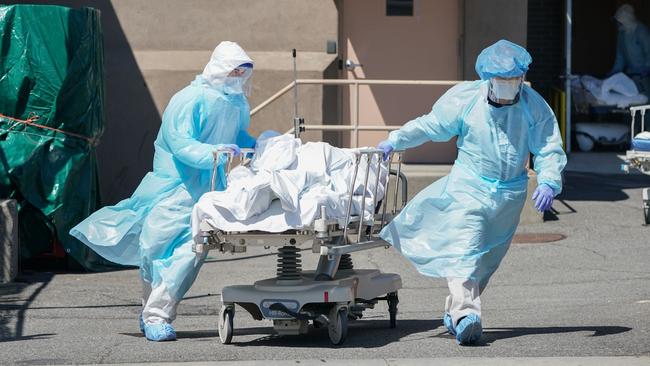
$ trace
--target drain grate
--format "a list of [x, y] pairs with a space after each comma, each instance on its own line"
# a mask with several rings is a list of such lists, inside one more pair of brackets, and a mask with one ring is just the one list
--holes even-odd
[[554, 242], [562, 240], [566, 238], [566, 236], [562, 234], [552, 233], [524, 233], [520, 234], [516, 234], [513, 239], [512, 244], [540, 244]]

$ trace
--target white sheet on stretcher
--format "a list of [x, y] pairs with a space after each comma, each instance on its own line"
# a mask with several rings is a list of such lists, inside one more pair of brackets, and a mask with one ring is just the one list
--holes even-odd
[[632, 105], [644, 104], [648, 101], [648, 97], [639, 92], [633, 80], [623, 73], [617, 73], [607, 78], [601, 80], [589, 75], [584, 75], [579, 79], [585, 89], [593, 96], [597, 105], [615, 105], [622, 108]]
[[[337, 148], [321, 142], [311, 142], [304, 144], [288, 134], [259, 141], [255, 157], [248, 167], [240, 166], [232, 170], [228, 178], [228, 187], [225, 191], [205, 193], [193, 208], [192, 223], [193, 237], [199, 233], [199, 224], [204, 219], [214, 228], [226, 231], [250, 231], [281, 232], [292, 229], [301, 229], [312, 225], [314, 220], [320, 217], [320, 206], [325, 205], [327, 218], [337, 218], [342, 225], [344, 223], [356, 158], [354, 150]], [[361, 202], [367, 162], [363, 157], [355, 182], [352, 214], [356, 216], [361, 210]], [[373, 207], [377, 166], [375, 157], [371, 166], [366, 191], [365, 218], [370, 220], [374, 211]], [[378, 202], [384, 195], [387, 164], [382, 162], [379, 186], [377, 190]]]

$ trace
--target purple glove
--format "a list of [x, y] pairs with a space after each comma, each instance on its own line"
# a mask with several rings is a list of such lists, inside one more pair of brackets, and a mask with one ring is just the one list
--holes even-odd
[[377, 146], [377, 150], [378, 149], [383, 151], [383, 159], [387, 161], [390, 154], [394, 149], [393, 145], [387, 140], [383, 140], [385, 141], [381, 141]]
[[535, 202], [534, 206], [537, 210], [541, 212], [546, 211], [550, 209], [553, 203], [554, 198], [554, 194], [553, 190], [549, 185], [545, 184], [540, 184], [533, 193], [532, 198]]
[[223, 144], [219, 145], [219, 148], [225, 148], [231, 150], [233, 154], [235, 157], [240, 155], [241, 151], [240, 147], [238, 145], [234, 144]]

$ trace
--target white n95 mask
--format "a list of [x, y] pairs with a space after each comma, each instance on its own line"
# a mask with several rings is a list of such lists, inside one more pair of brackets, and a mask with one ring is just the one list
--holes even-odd
[[224, 83], [224, 92], [228, 94], [241, 94], [244, 92], [243, 88], [245, 80], [241, 77], [226, 77]]
[[515, 79], [491, 79], [491, 88], [492, 94], [497, 101], [514, 101], [521, 89], [521, 78]]

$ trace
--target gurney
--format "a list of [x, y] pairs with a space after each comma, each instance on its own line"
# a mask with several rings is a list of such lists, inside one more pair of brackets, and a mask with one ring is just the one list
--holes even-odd
[[[631, 119], [631, 130], [633, 137], [631, 143], [631, 149], [626, 152], [626, 162], [622, 167], [625, 172], [629, 172], [630, 167], [650, 176], [650, 132], [646, 130], [645, 121], [645, 112], [650, 109], [650, 105], [630, 107]], [[650, 187], [642, 190], [642, 204], [644, 221], [646, 225], [650, 225]], [[641, 120], [639, 133], [636, 133], [636, 117], [638, 111]]]
[[[222, 253], [244, 253], [249, 246], [261, 246], [266, 249], [277, 248], [277, 277], [260, 280], [251, 285], [225, 286], [222, 291], [218, 325], [221, 343], [230, 344], [233, 337], [235, 305], [239, 305], [257, 320], [269, 319], [273, 321], [274, 330], [281, 335], [307, 334], [310, 322], [314, 327], [327, 327], [329, 337], [332, 344], [337, 345], [343, 343], [347, 335], [348, 321], [361, 318], [365, 310], [373, 308], [380, 300], [388, 303], [389, 319], [388, 325], [393, 329], [396, 325], [398, 291], [403, 285], [398, 274], [383, 273], [374, 269], [354, 269], [351, 253], [378, 248], [388, 248], [388, 243], [379, 238], [379, 231], [406, 205], [407, 181], [401, 170], [402, 152], [395, 152], [389, 157], [388, 168], [396, 164], [396, 168], [383, 177], [384, 196], [380, 201], [377, 194], [381, 174], [375, 174], [374, 195], [367, 200], [366, 195], [371, 164], [381, 164], [383, 151], [375, 149], [357, 149], [355, 153], [354, 171], [348, 199], [345, 217], [327, 217], [326, 207], [319, 207], [320, 215], [311, 225], [278, 233], [258, 231], [224, 231], [211, 225], [210, 220], [200, 220], [199, 234], [195, 236], [193, 251], [200, 255], [212, 250]], [[303, 270], [301, 264], [301, 251], [311, 248], [312, 253], [320, 255], [316, 270]], [[234, 158], [228, 150], [215, 151], [212, 181], [212, 190], [216, 185], [218, 161], [222, 154], [227, 154], [226, 175], [230, 174]], [[358, 179], [363, 185], [360, 215], [355, 215], [352, 209], [355, 183]], [[240, 164], [245, 164], [253, 150], [242, 149]], [[373, 203], [370, 217], [366, 216], [366, 200]], [[392, 196], [392, 209], [387, 208], [389, 191]], [[396, 176], [394, 187], [390, 185], [390, 175]], [[397, 205], [400, 190], [401, 194], [401, 206]]]

